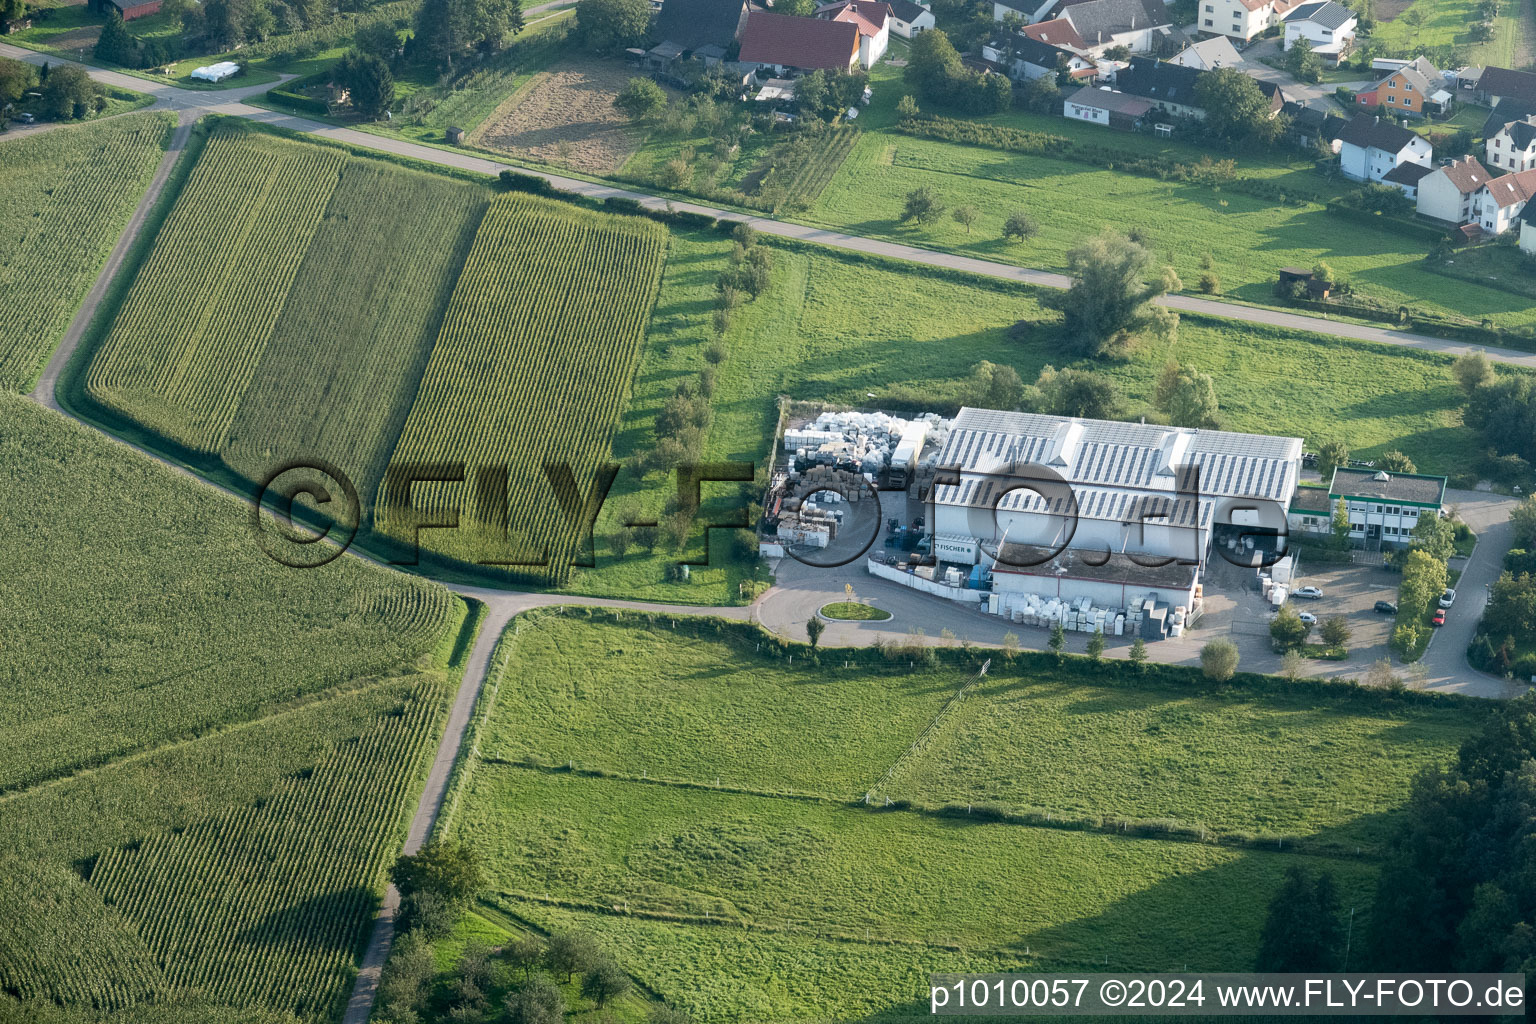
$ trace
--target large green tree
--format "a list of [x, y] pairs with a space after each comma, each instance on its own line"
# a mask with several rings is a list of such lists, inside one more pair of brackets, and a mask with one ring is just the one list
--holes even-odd
[[0, 58], [0, 105], [17, 102], [29, 90], [33, 88], [37, 80], [36, 72], [31, 65], [21, 61]]
[[1160, 266], [1149, 249], [1117, 232], [1107, 231], [1080, 244], [1068, 252], [1068, 268], [1074, 280], [1069, 290], [1051, 295], [1047, 301], [1064, 314], [1063, 338], [1072, 354], [1094, 356], [1125, 351], [1141, 338], [1172, 340], [1177, 330], [1178, 314], [1154, 302], [1159, 297], [1183, 286], [1170, 267]]
[[524, 25], [520, 0], [425, 0], [415, 16], [412, 54], [440, 71], [450, 72], [456, 63], [473, 51], [484, 54], [495, 53], [505, 48]]
[[1301, 867], [1293, 866], [1287, 870], [1284, 883], [1271, 901], [1261, 936], [1255, 971], [1275, 973], [1330, 972], [1340, 970], [1345, 936], [1335, 884], [1330, 874], [1323, 872], [1314, 877]]
[[103, 94], [101, 87], [92, 81], [83, 67], [73, 64], [66, 64], [53, 67], [40, 88], [43, 108], [51, 117], [61, 120], [83, 118], [95, 109]]
[[598, 53], [618, 53], [627, 48], [639, 46], [646, 41], [650, 26], [651, 12], [648, 0], [583, 0], [576, 8], [576, 33], [585, 48]]
[[394, 79], [388, 64], [380, 57], [372, 54], [352, 51], [337, 65], [337, 77], [349, 91], [352, 105], [357, 112], [370, 119], [376, 119], [391, 107], [394, 96]]
[[1454, 765], [1427, 767], [1414, 782], [1410, 800], [1381, 868], [1368, 934], [1373, 967], [1386, 971], [1485, 971], [1536, 972], [1536, 845], [1531, 840], [1536, 821], [1536, 700], [1529, 696], [1492, 707], [1484, 730], [1463, 742]]
[[1196, 99], [1206, 114], [1204, 124], [1206, 130], [1217, 138], [1233, 146], [1272, 144], [1283, 132], [1283, 122], [1273, 111], [1270, 99], [1264, 95], [1255, 79], [1234, 68], [1222, 68], [1201, 74], [1195, 84]]
[[128, 32], [124, 20], [115, 7], [110, 9], [94, 48], [94, 54], [99, 60], [128, 67], [138, 66], [139, 56], [139, 46], [134, 37]]

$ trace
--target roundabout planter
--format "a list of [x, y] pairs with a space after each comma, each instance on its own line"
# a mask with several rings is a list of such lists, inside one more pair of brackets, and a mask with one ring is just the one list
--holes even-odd
[[816, 612], [819, 618], [829, 621], [846, 622], [888, 622], [893, 618], [892, 613], [872, 606], [856, 602], [840, 601], [824, 605]]

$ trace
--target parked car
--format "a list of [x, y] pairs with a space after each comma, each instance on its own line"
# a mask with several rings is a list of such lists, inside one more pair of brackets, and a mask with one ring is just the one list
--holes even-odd
[[1432, 619], [1432, 625], [1436, 627], [1444, 626], [1446, 619], [1446, 610], [1443, 608], [1437, 608]]
[[1292, 592], [1292, 596], [1296, 598], [1313, 599], [1321, 599], [1324, 595], [1321, 589], [1315, 586], [1305, 586], [1297, 589]]
[[29, 112], [23, 112], [16, 115], [15, 119], [20, 123], [29, 125], [35, 123], [35, 116]]
[[1318, 621], [1316, 615], [1308, 612], [1302, 612], [1298, 614], [1298, 618], [1304, 623], [1310, 626], [1316, 625], [1317, 621]]
[[1398, 610], [1396, 604], [1392, 602], [1383, 600], [1375, 601], [1374, 610], [1379, 613], [1390, 614], [1395, 615]]
[[1450, 608], [1453, 604], [1456, 597], [1456, 590], [1447, 587], [1440, 597], [1438, 603], [1441, 608]]

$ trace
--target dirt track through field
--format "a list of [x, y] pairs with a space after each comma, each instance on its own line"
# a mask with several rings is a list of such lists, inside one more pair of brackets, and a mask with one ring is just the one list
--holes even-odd
[[632, 76], [633, 70], [616, 61], [559, 62], [502, 103], [468, 138], [471, 144], [511, 155], [526, 155], [586, 173], [598, 174], [615, 171], [639, 148], [645, 133], [630, 126], [626, 118], [613, 106], [613, 100]]

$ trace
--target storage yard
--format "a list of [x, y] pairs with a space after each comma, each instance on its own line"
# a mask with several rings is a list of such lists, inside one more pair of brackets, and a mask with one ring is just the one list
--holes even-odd
[[861, 557], [869, 574], [1022, 625], [1153, 641], [1183, 635], [1205, 611], [1204, 574], [1212, 557], [1246, 567], [1241, 574], [1275, 606], [1285, 601], [1291, 565], [1288, 558], [1264, 572], [1267, 531], [1281, 523], [1301, 472], [1301, 439], [965, 408], [952, 421], [930, 414], [907, 418], [880, 412], [828, 411], [789, 422], [783, 433], [784, 464], [774, 473], [764, 505], [760, 547], [766, 558], [792, 557], [812, 565], [841, 566]]

